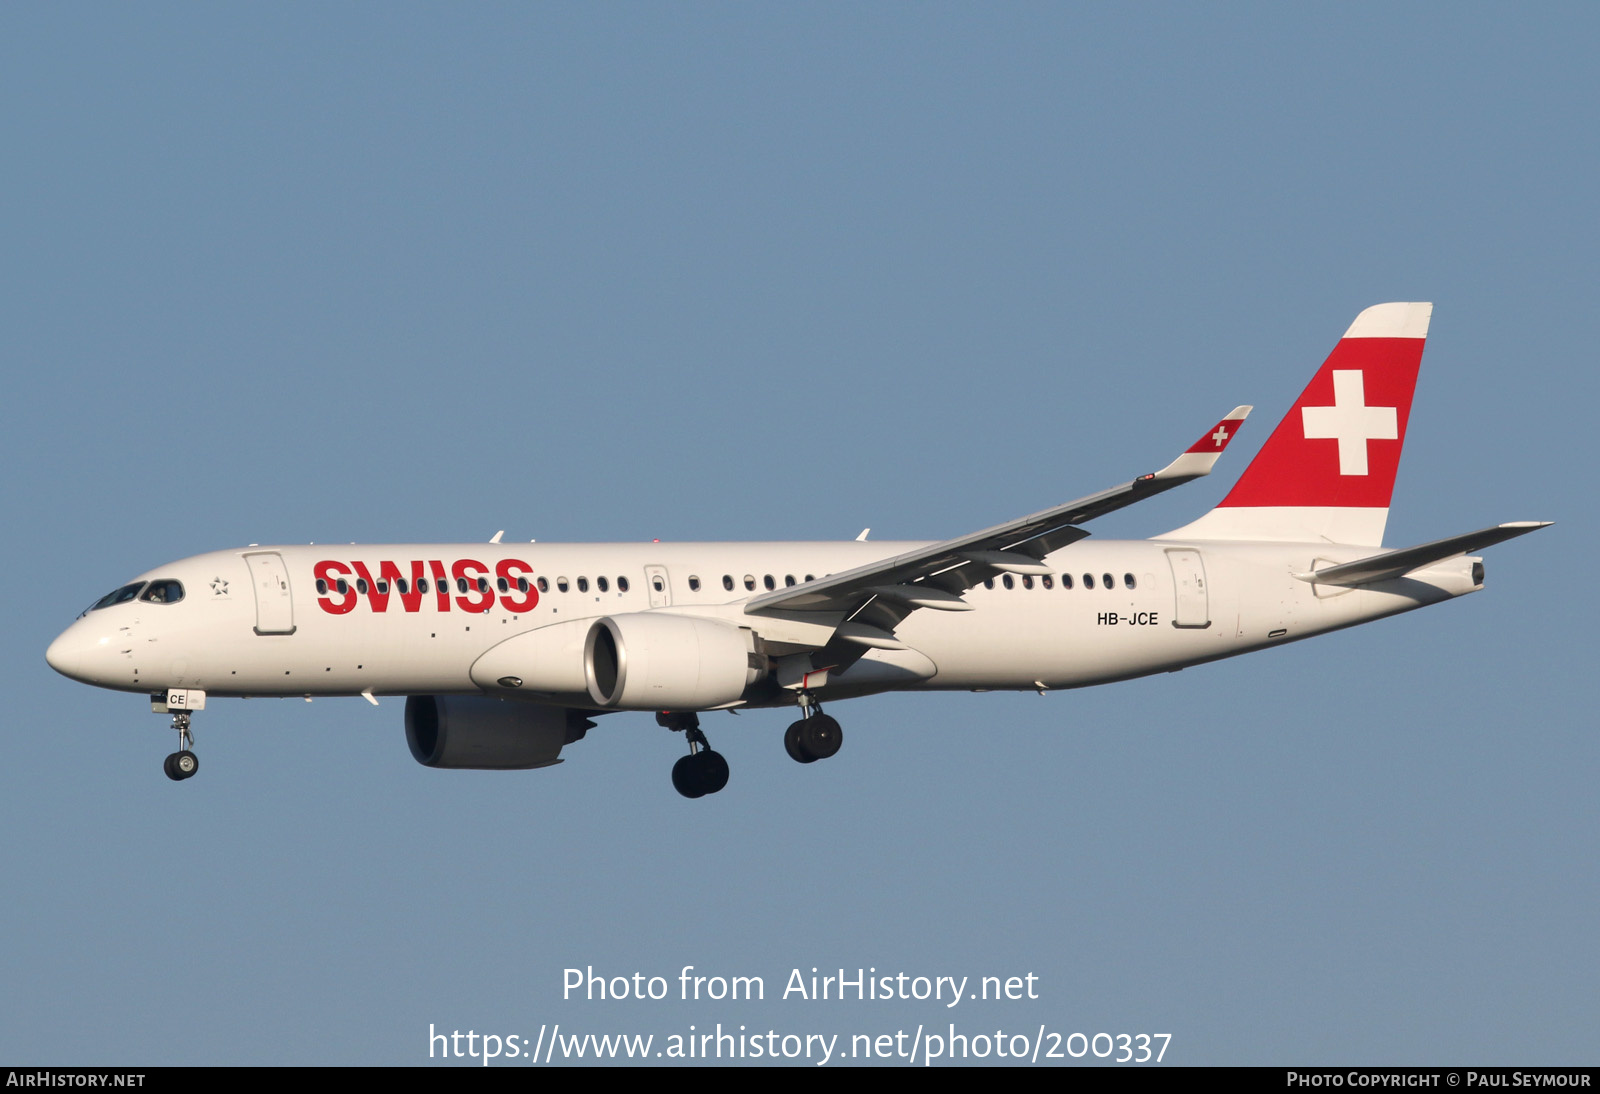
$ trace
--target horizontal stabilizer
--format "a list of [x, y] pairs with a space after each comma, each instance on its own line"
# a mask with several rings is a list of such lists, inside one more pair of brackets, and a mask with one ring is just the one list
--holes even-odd
[[1384, 552], [1351, 562], [1294, 575], [1300, 580], [1320, 584], [1356, 586], [1398, 577], [1439, 561], [1485, 548], [1548, 526], [1553, 522], [1524, 521], [1507, 523], [1411, 547]]

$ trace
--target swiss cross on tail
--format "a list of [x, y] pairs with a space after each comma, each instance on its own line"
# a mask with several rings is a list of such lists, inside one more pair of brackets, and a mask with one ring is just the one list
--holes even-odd
[[1359, 315], [1221, 505], [1225, 507], [1309, 506], [1387, 509], [1391, 499], [1431, 311], [1431, 305], [1400, 303], [1371, 307]]
[[1365, 405], [1364, 374], [1360, 369], [1332, 371], [1335, 401], [1333, 406], [1301, 407], [1303, 434], [1306, 439], [1335, 439], [1338, 443], [1339, 475], [1365, 475], [1369, 473], [1368, 442], [1372, 440], [1399, 440], [1397, 411], [1395, 407], [1372, 407]]

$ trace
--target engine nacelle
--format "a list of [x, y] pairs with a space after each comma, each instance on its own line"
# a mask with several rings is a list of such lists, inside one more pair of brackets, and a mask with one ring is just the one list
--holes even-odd
[[597, 705], [614, 709], [692, 711], [714, 709], [738, 702], [747, 687], [766, 675], [767, 663], [754, 632], [722, 621], [655, 612], [626, 614], [598, 619], [589, 630], [583, 658], [589, 695]]
[[587, 689], [584, 664], [585, 640], [592, 624], [592, 620], [572, 620], [546, 626], [512, 636], [484, 653], [471, 667], [470, 676], [474, 683], [492, 693], [505, 693], [505, 689], [520, 689], [580, 702]]
[[563, 745], [581, 738], [592, 724], [574, 710], [477, 696], [410, 696], [405, 707], [406, 738], [412, 754], [424, 767], [461, 769], [530, 769], [556, 764]]

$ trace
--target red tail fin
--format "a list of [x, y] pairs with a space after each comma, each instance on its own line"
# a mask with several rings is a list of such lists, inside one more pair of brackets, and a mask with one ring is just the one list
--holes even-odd
[[1220, 506], [1193, 523], [1168, 535], [1172, 538], [1324, 541], [1380, 545], [1400, 458], [1432, 306], [1425, 303], [1389, 303], [1368, 308], [1359, 315]]

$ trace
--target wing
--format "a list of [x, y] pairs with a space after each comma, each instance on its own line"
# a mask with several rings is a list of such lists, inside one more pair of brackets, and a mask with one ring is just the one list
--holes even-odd
[[1300, 580], [1319, 584], [1356, 586], [1398, 577], [1439, 561], [1485, 548], [1548, 526], [1553, 522], [1528, 521], [1507, 523], [1411, 547], [1384, 552], [1346, 563], [1295, 575]]
[[892, 630], [910, 613], [921, 608], [958, 611], [972, 608], [960, 594], [998, 573], [1044, 574], [1052, 570], [1041, 561], [1045, 556], [1090, 534], [1077, 525], [1208, 474], [1252, 407], [1240, 405], [1162, 470], [1035, 514], [800, 585], [754, 597], [745, 604], [747, 615], [773, 611], [846, 613], [834, 639], [860, 647], [900, 648]]

